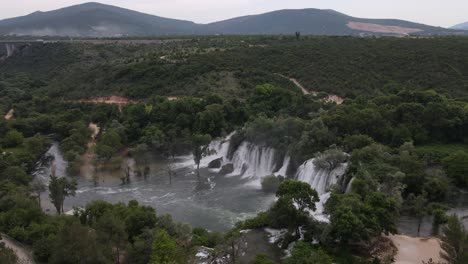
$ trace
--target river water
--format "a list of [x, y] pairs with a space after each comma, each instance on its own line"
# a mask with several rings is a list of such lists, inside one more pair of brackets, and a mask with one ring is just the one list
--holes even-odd
[[[91, 179], [83, 177], [74, 177], [78, 182], [78, 189], [75, 197], [70, 197], [65, 200], [65, 211], [72, 210], [74, 206], [80, 207], [94, 200], [102, 200], [114, 203], [119, 202], [126, 203], [131, 200], [136, 200], [141, 204], [151, 206], [156, 209], [157, 214], [171, 214], [176, 221], [190, 224], [195, 227], [200, 226], [210, 230], [225, 231], [229, 229], [237, 222], [256, 215], [260, 211], [268, 209], [274, 201], [274, 195], [264, 193], [258, 186], [250, 184], [250, 179], [237, 176], [225, 176], [204, 167], [200, 169], [200, 177], [196, 176], [194, 163], [190, 156], [177, 158], [169, 163], [150, 154], [147, 162], [150, 169], [150, 174], [147, 178], [135, 176], [132, 172], [129, 184], [122, 185], [120, 178], [122, 173], [120, 170], [114, 171], [99, 171], [97, 184]], [[46, 155], [54, 158], [43, 159], [38, 165], [35, 173], [36, 178], [47, 185], [49, 180], [49, 176], [54, 167], [57, 176], [66, 176], [66, 169], [67, 165], [59, 151], [58, 144], [54, 143], [49, 150]], [[52, 212], [56, 210], [51, 206], [48, 196], [48, 192], [44, 192], [41, 197], [43, 206]], [[172, 184], [169, 179], [168, 166], [172, 167], [176, 175], [172, 179]], [[133, 160], [126, 160], [131, 164]]]

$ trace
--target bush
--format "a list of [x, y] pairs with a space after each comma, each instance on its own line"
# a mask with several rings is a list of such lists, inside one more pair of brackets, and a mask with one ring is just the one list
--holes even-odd
[[263, 191], [269, 193], [276, 193], [280, 184], [281, 183], [279, 178], [274, 175], [272, 175], [263, 178], [261, 183]]
[[251, 263], [252, 264], [274, 264], [275, 262], [271, 260], [268, 256], [261, 254], [259, 255], [257, 255]]
[[259, 212], [256, 217], [248, 219], [243, 222], [238, 223], [236, 226], [240, 229], [256, 229], [265, 227], [270, 225], [270, 221], [269, 214], [265, 212]]
[[443, 159], [442, 162], [445, 170], [448, 176], [454, 180], [456, 184], [464, 187], [468, 187], [468, 154], [463, 151], [458, 151], [453, 153], [449, 156]]
[[4, 142], [4, 146], [8, 148], [11, 148], [16, 147], [22, 144], [24, 139], [23, 135], [22, 133], [17, 131], [18, 130], [11, 130], [5, 135]]

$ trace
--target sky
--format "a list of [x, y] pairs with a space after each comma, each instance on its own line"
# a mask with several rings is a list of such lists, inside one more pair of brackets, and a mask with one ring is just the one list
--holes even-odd
[[[255, 14], [282, 9], [316, 8], [325, 9], [333, 9], [351, 16], [365, 18], [393, 18], [407, 20], [436, 26], [449, 27], [459, 23], [468, 21], [468, 0], [101, 0], [97, 2], [123, 7], [142, 12], [165, 17], [188, 20], [200, 23], [207, 23], [244, 15]], [[9, 18], [28, 14], [38, 10], [47, 11], [91, 1], [73, 0], [21, 0], [17, 1], [5, 0], [0, 0], [0, 19]]]

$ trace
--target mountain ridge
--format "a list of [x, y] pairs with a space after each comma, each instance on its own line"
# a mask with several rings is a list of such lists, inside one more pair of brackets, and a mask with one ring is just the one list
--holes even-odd
[[319, 35], [405, 35], [413, 34], [424, 35], [434, 35], [455, 34], [456, 30], [430, 26], [397, 19], [373, 19], [357, 18], [329, 9], [319, 9], [311, 8], [278, 10], [261, 14], [236, 17], [206, 24], [198, 24], [191, 21], [168, 18], [148, 14], [119, 7], [95, 2], [91, 2], [44, 12], [38, 11], [25, 16], [0, 20], [0, 35], [7, 36], [11, 35], [24, 36], [55, 36], [100, 37], [139, 36], [177, 35], [244, 34], [291, 34], [299, 30], [302, 34]]
[[468, 30], [468, 21], [466, 22], [455, 25], [451, 27], [452, 29], [461, 30]]

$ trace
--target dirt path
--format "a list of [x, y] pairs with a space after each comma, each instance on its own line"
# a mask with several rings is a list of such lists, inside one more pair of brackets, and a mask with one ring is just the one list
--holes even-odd
[[96, 144], [96, 138], [100, 132], [100, 128], [97, 124], [93, 123], [89, 123], [89, 128], [92, 132], [91, 139], [88, 143], [87, 146], [87, 150], [85, 154], [83, 154], [82, 159], [82, 165], [80, 169], [80, 171], [81, 175], [89, 179], [91, 179], [93, 175], [95, 170], [95, 165], [94, 167], [93, 162], [95, 155], [93, 151], [93, 148]]
[[23, 245], [4, 234], [2, 232], [1, 234], [2, 238], [1, 242], [5, 243], [5, 246], [13, 250], [17, 256], [20, 264], [33, 264], [35, 263], [31, 252], [23, 246]]
[[393, 235], [388, 237], [394, 244], [397, 247], [398, 251], [397, 255], [395, 257], [395, 264], [409, 264], [422, 263], [422, 261], [427, 261], [431, 259], [436, 263], [448, 263], [440, 257], [441, 248], [439, 239], [433, 238], [425, 238], [411, 237], [403, 235]]
[[[304, 95], [312, 94], [312, 95], [316, 96], [320, 93], [317, 91], [310, 90], [312, 91], [310, 91], [305, 88], [298, 80], [294, 78], [290, 78], [286, 76], [279, 74], [275, 74], [281, 77], [285, 78], [291, 81], [294, 85], [300, 89]], [[339, 95], [331, 94], [327, 94], [329, 95], [325, 98], [323, 100], [327, 102], [333, 102], [339, 105], [340, 103], [341, 105], [344, 101], [344, 98], [337, 96]]]
[[13, 118], [14, 114], [14, 109], [10, 109], [6, 115], [4, 116], [5, 120], [11, 120], [9, 119]]

